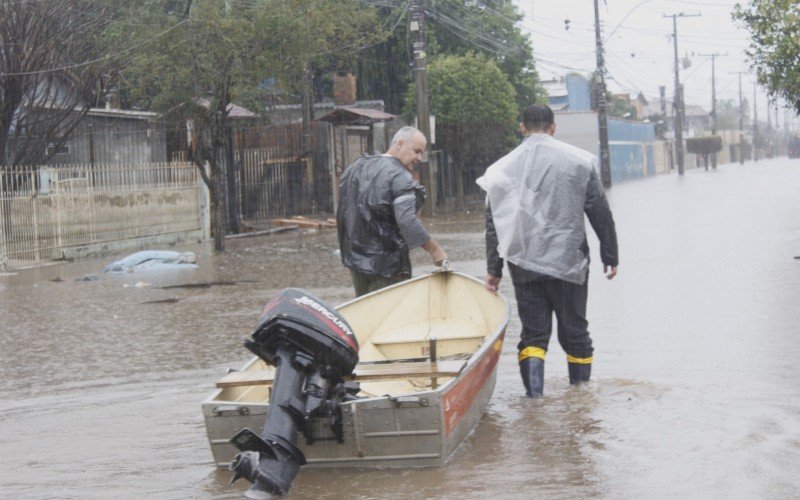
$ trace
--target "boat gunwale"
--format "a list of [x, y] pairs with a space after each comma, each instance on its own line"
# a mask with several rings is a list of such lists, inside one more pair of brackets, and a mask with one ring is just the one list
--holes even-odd
[[[470, 355], [461, 371], [456, 376], [452, 377], [445, 383], [434, 389], [417, 393], [403, 393], [406, 394], [418, 394], [433, 393], [441, 395], [445, 394], [454, 383], [467, 375], [472, 370], [501, 335], [506, 331], [510, 318], [510, 311], [508, 301], [503, 294], [498, 291], [496, 295], [502, 300], [504, 307], [504, 317], [498, 328], [486, 335], [479, 348]], [[410, 285], [416, 282], [431, 279], [438, 274], [453, 274], [481, 285], [485, 285], [481, 280], [473, 276], [457, 271], [434, 271], [380, 289], [352, 299], [333, 308], [337, 310], [351, 304], [392, 289]], [[204, 400], [201, 404], [220, 403], [225, 403], [269, 406], [269, 402], [249, 402], [217, 400], [218, 396], [223, 392], [224, 388], [215, 388], [212, 394]], [[242, 366], [238, 371], [246, 371], [261, 359], [254, 356]], [[387, 399], [387, 395], [360, 398], [351, 402], [353, 403]]]

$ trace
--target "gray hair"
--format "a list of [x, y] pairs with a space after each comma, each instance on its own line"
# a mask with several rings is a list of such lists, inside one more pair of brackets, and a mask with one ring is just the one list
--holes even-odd
[[421, 131], [414, 127], [410, 126], [404, 126], [397, 131], [393, 137], [391, 142], [390, 147], [395, 145], [399, 140], [407, 141], [411, 140], [415, 134], [419, 134], [424, 136]]

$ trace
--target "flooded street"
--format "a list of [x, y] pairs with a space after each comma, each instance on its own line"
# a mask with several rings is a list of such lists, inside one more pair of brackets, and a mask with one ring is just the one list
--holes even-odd
[[[689, 170], [683, 178], [673, 174], [613, 186], [608, 193], [620, 237], [620, 276], [605, 281], [593, 238], [588, 318], [596, 350], [591, 384], [571, 389], [564, 354], [552, 336], [545, 374], [545, 398], [525, 399], [515, 358], [519, 327], [511, 282], [506, 276], [500, 287], [513, 308], [492, 401], [478, 428], [443, 468], [387, 470], [301, 470], [287, 498], [677, 498], [800, 498], [800, 258], [800, 161], [781, 159], [741, 165], [723, 165], [716, 171]], [[188, 244], [175, 249], [197, 253], [199, 270], [103, 275], [103, 267], [120, 256], [56, 265], [0, 277], [0, 498], [241, 498], [245, 481], [228, 488], [230, 473], [213, 467], [200, 406], [222, 374], [251, 358], [241, 342], [256, 326], [261, 307], [283, 287], [302, 287], [334, 305], [353, 298], [349, 275], [338, 260], [335, 230], [324, 230], [228, 240], [226, 254], [213, 256], [208, 245]], [[478, 205], [470, 215], [437, 219], [428, 225], [459, 271], [482, 277], [485, 273], [482, 209]], [[424, 251], [413, 252], [416, 275], [433, 270]]]

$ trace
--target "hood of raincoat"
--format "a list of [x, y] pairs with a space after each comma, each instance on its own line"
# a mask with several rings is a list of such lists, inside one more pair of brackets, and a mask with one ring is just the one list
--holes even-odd
[[597, 168], [597, 158], [592, 154], [557, 140], [546, 134], [533, 134], [527, 138], [513, 151], [490, 166], [476, 182], [487, 192], [487, 202], [490, 206], [498, 239], [498, 252], [501, 257], [522, 268], [581, 285], [586, 279], [589, 262], [586, 246], [584, 211], [587, 187], [593, 169]]
[[342, 263], [347, 267], [364, 273], [381, 275], [386, 277], [411, 276], [409, 248], [402, 235], [395, 217], [393, 202], [401, 196], [415, 196], [417, 212], [421, 209], [425, 197], [424, 188], [415, 181], [412, 176], [395, 157], [387, 156], [365, 156], [355, 161], [343, 172], [339, 188], [339, 202], [337, 208], [337, 227]]

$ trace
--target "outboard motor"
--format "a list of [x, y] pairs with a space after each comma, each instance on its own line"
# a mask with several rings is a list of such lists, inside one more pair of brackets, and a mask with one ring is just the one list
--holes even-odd
[[301, 465], [305, 464], [305, 458], [297, 446], [298, 429], [302, 432], [310, 444], [314, 440], [309, 423], [310, 418], [316, 416], [330, 416], [331, 427], [337, 440], [342, 442], [341, 402], [354, 399], [358, 389], [357, 384], [344, 382], [343, 377], [352, 373], [358, 361], [358, 346], [357, 339], [347, 323], [335, 310], [307, 292], [292, 288], [284, 290], [264, 307], [260, 325], [245, 343], [245, 347], [276, 368], [265, 426], [259, 436], [249, 429], [243, 429], [229, 441], [240, 450], [228, 468], [236, 472], [231, 484], [242, 476], [253, 483], [246, 495], [251, 498], [266, 498], [272, 495], [286, 495]]

